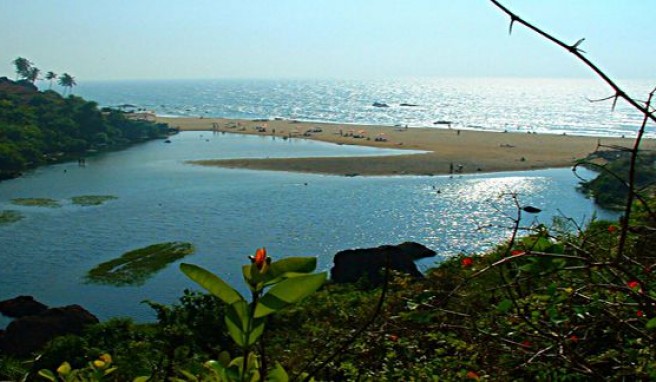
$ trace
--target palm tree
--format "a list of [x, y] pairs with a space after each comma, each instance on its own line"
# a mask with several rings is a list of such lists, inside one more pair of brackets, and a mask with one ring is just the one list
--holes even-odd
[[50, 81], [49, 89], [52, 89], [53, 82], [58, 76], [57, 74], [51, 71], [50, 71], [46, 73], [45, 78], [46, 80]]
[[41, 72], [37, 67], [31, 66], [29, 69], [28, 75], [26, 76], [26, 80], [27, 79], [34, 84], [36, 80], [40, 79], [38, 77]]
[[17, 79], [22, 78], [29, 78], [32, 66], [33, 63], [28, 60], [27, 59], [22, 57], [18, 57], [12, 62], [16, 68], [17, 78]]
[[69, 88], [69, 94], [73, 93], [72, 92], [72, 87], [76, 85], [75, 78], [67, 73], [65, 73], [60, 76], [59, 75], [59, 79], [58, 83], [63, 87], [64, 87], [64, 94], [66, 88]]

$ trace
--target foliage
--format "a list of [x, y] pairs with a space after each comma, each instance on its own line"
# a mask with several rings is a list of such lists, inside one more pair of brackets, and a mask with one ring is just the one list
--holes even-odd
[[20, 360], [13, 358], [9, 356], [0, 356], [0, 380], [17, 381], [21, 380], [24, 376], [28, 374], [29, 368], [25, 361]]
[[58, 201], [48, 198], [15, 198], [10, 201], [15, 205], [28, 206], [45, 207], [52, 208], [57, 208], [61, 207]]
[[193, 253], [194, 249], [190, 243], [174, 242], [166, 242], [152, 245], [127, 252], [118, 258], [99, 264], [88, 272], [87, 277], [87, 281], [94, 283], [105, 284], [117, 286], [136, 285], [142, 285], [150, 277], [155, 273], [166, 267], [169, 264]]
[[81, 196], [76, 196], [71, 198], [72, 203], [83, 206], [91, 206], [100, 205], [107, 201], [117, 199], [117, 196], [107, 195], [83, 195]]
[[101, 112], [95, 102], [89, 102], [79, 97], [71, 96], [65, 98], [53, 91], [40, 92], [33, 84], [27, 81], [15, 82], [3, 77], [0, 80], [0, 179], [13, 177], [30, 168], [43, 164], [83, 156], [90, 150], [103, 150], [165, 136], [168, 132], [168, 126], [141, 120], [128, 119], [123, 112], [111, 109]]
[[[627, 182], [630, 164], [630, 157], [625, 153], [618, 153], [607, 158], [611, 159], [605, 165], [601, 167], [601, 171], [597, 177], [592, 180], [582, 182], [581, 186], [582, 190], [593, 195], [596, 203], [605, 208], [622, 209], [629, 193]], [[656, 178], [656, 154], [642, 152], [638, 157], [635, 168], [636, 174], [636, 190], [643, 195], [653, 194], [654, 188], [654, 181]]]
[[12, 223], [16, 222], [20, 220], [24, 217], [20, 212], [12, 210], [4, 210], [0, 211], [0, 225], [3, 225]]
[[[265, 380], [286, 381], [288, 376], [285, 370], [277, 362], [272, 369], [268, 370], [266, 355], [262, 347], [259, 356], [252, 350], [263, 334], [268, 316], [276, 313], [298, 302], [313, 293], [323, 285], [326, 279], [326, 273], [312, 273], [316, 267], [316, 258], [306, 257], [290, 257], [274, 262], [267, 256], [265, 248], [257, 249], [255, 256], [251, 257], [251, 264], [242, 267], [242, 274], [251, 294], [250, 303], [237, 291], [218, 276], [200, 267], [189, 264], [181, 264], [181, 269], [187, 276], [226, 304], [225, 325], [232, 339], [242, 351], [242, 356], [231, 360], [226, 353], [216, 361], [210, 361], [205, 365], [210, 371], [210, 380], [223, 381], [247, 380], [252, 381]], [[185, 373], [186, 377], [192, 380], [196, 378], [193, 374]]]
[[63, 363], [57, 368], [55, 373], [47, 369], [43, 369], [38, 372], [40, 376], [52, 382], [60, 381], [65, 382], [96, 382], [106, 380], [109, 375], [116, 371], [116, 367], [112, 366], [112, 357], [108, 354], [102, 354], [95, 360], [89, 363], [85, 368], [79, 369], [75, 369], [67, 362]]

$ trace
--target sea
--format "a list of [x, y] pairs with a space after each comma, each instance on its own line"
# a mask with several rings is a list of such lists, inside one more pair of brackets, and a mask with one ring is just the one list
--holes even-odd
[[[615, 94], [606, 84], [597, 79], [449, 78], [410, 78], [389, 80], [209, 80], [81, 82], [73, 91], [77, 94], [96, 101], [102, 106], [117, 107], [129, 105], [128, 110], [141, 109], [149, 110], [163, 116], [219, 117], [248, 119], [281, 118], [321, 122], [445, 128], [450, 124], [451, 128], [498, 131], [582, 135], [591, 136], [634, 136], [642, 121], [641, 115], [620, 99], [614, 108], [612, 100], [597, 101]], [[625, 80], [618, 82], [633, 99], [645, 100], [655, 84], [647, 80]], [[656, 131], [653, 125], [647, 129], [647, 137], [656, 138]], [[375, 107], [374, 103], [383, 104], [388, 107]]]
[[[131, 250], [166, 241], [191, 242], [196, 252], [183, 260], [208, 268], [244, 292], [240, 268], [257, 249], [264, 246], [274, 259], [290, 256], [317, 256], [319, 271], [330, 271], [333, 255], [340, 250], [416, 241], [436, 251], [437, 256], [418, 263], [425, 270], [452, 256], [485, 252], [508, 238], [518, 206], [534, 206], [542, 212], [523, 216], [522, 228], [542, 223], [556, 230], [578, 230], [593, 218], [615, 220], [619, 214], [598, 208], [591, 199], [576, 190], [580, 180], [569, 168], [450, 176], [401, 176], [351, 177], [196, 166], [187, 162], [194, 159], [396, 155], [396, 150], [330, 144], [306, 140], [205, 132], [184, 132], [171, 137], [169, 144], [157, 139], [127, 149], [90, 156], [82, 167], [76, 161], [40, 167], [19, 178], [0, 182], [0, 210], [16, 210], [25, 217], [20, 221], [0, 226], [0, 300], [28, 294], [50, 306], [80, 304], [103, 320], [122, 315], [141, 322], [154, 320], [154, 314], [142, 301], [147, 300], [174, 304], [186, 288], [197, 289], [179, 270], [179, 260], [140, 285], [119, 287], [89, 283], [85, 276], [91, 268]], [[609, 103], [590, 103], [587, 98], [604, 97], [604, 88], [588, 80], [494, 80], [418, 80], [367, 82], [355, 81], [274, 81], [248, 80], [103, 82], [81, 83], [73, 92], [104, 106], [151, 110], [161, 115], [243, 118], [285, 118], [324, 122], [446, 127], [435, 121], [450, 121], [455, 127], [486, 130], [609, 136], [634, 134], [639, 117], [620, 104], [613, 112]], [[82, 195], [111, 195], [117, 198], [102, 205], [85, 207], [73, 204], [70, 198]], [[54, 198], [61, 206], [57, 208], [19, 206], [12, 202], [13, 198]], [[596, 174], [580, 168], [576, 175], [589, 179]], [[641, 91], [645, 84], [633, 81], [630, 85]], [[0, 329], [10, 321], [0, 315]], [[372, 107], [373, 102], [387, 103], [389, 107]]]

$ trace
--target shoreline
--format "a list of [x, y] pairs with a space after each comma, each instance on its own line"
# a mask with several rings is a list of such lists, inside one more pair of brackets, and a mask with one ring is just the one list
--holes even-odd
[[[268, 120], [264, 119], [246, 120], [223, 118], [196, 118], [158, 117], [154, 119], [184, 131], [211, 131], [219, 134], [226, 133], [267, 136], [283, 139], [309, 139], [341, 145], [346, 144], [391, 149], [425, 151], [426, 153], [401, 154], [390, 156], [358, 157], [332, 157], [245, 159], [216, 160], [211, 158], [189, 162], [199, 165], [260, 170], [300, 172], [352, 176], [417, 175], [442, 175], [452, 173], [474, 173], [530, 170], [570, 166], [596, 150], [599, 144], [632, 147], [635, 139], [509, 132], [496, 132], [460, 129], [403, 127], [395, 126], [340, 124], [309, 122], [281, 119]], [[656, 140], [643, 139], [642, 149], [656, 149]]]

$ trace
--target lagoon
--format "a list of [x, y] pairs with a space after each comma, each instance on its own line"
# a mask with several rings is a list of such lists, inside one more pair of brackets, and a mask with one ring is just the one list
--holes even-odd
[[[178, 269], [178, 263], [173, 264], [139, 287], [117, 287], [84, 283], [85, 273], [100, 263], [119, 256], [127, 251], [160, 242], [173, 241], [192, 242], [197, 252], [184, 260], [211, 269], [229, 281], [241, 285], [240, 267], [257, 248], [264, 246], [272, 257], [297, 256], [318, 256], [320, 269], [329, 270], [334, 253], [339, 250], [407, 241], [417, 241], [437, 251], [441, 257], [422, 261], [421, 266], [428, 267], [446, 256], [482, 251], [495, 245], [509, 234], [503, 228], [512, 225], [506, 214], [513, 212], [513, 204], [507, 193], [516, 192], [522, 204], [540, 208], [544, 212], [528, 217], [527, 224], [536, 219], [549, 225], [554, 216], [566, 216], [581, 224], [596, 214], [600, 218], [615, 218], [616, 214], [597, 210], [591, 201], [575, 190], [578, 181], [569, 169], [562, 169], [460, 176], [353, 177], [201, 167], [188, 164], [188, 160], [217, 158], [388, 155], [397, 151], [351, 146], [341, 146], [298, 139], [284, 140], [265, 137], [199, 132], [185, 132], [172, 137], [170, 145], [159, 140], [88, 158], [84, 167], [72, 162], [38, 168], [22, 177], [0, 183], [0, 210], [18, 210], [26, 217], [18, 222], [0, 226], [0, 300], [20, 295], [30, 295], [50, 306], [80, 304], [102, 319], [118, 316], [129, 316], [141, 321], [153, 320], [153, 312], [140, 301], [147, 299], [163, 303], [174, 303], [184, 289], [195, 287]], [[10, 200], [25, 197], [51, 198], [60, 202], [60, 208], [16, 206]], [[71, 203], [70, 198], [82, 195], [112, 195], [118, 198], [97, 206], [82, 206]], [[0, 328], [8, 321], [0, 317]]]

